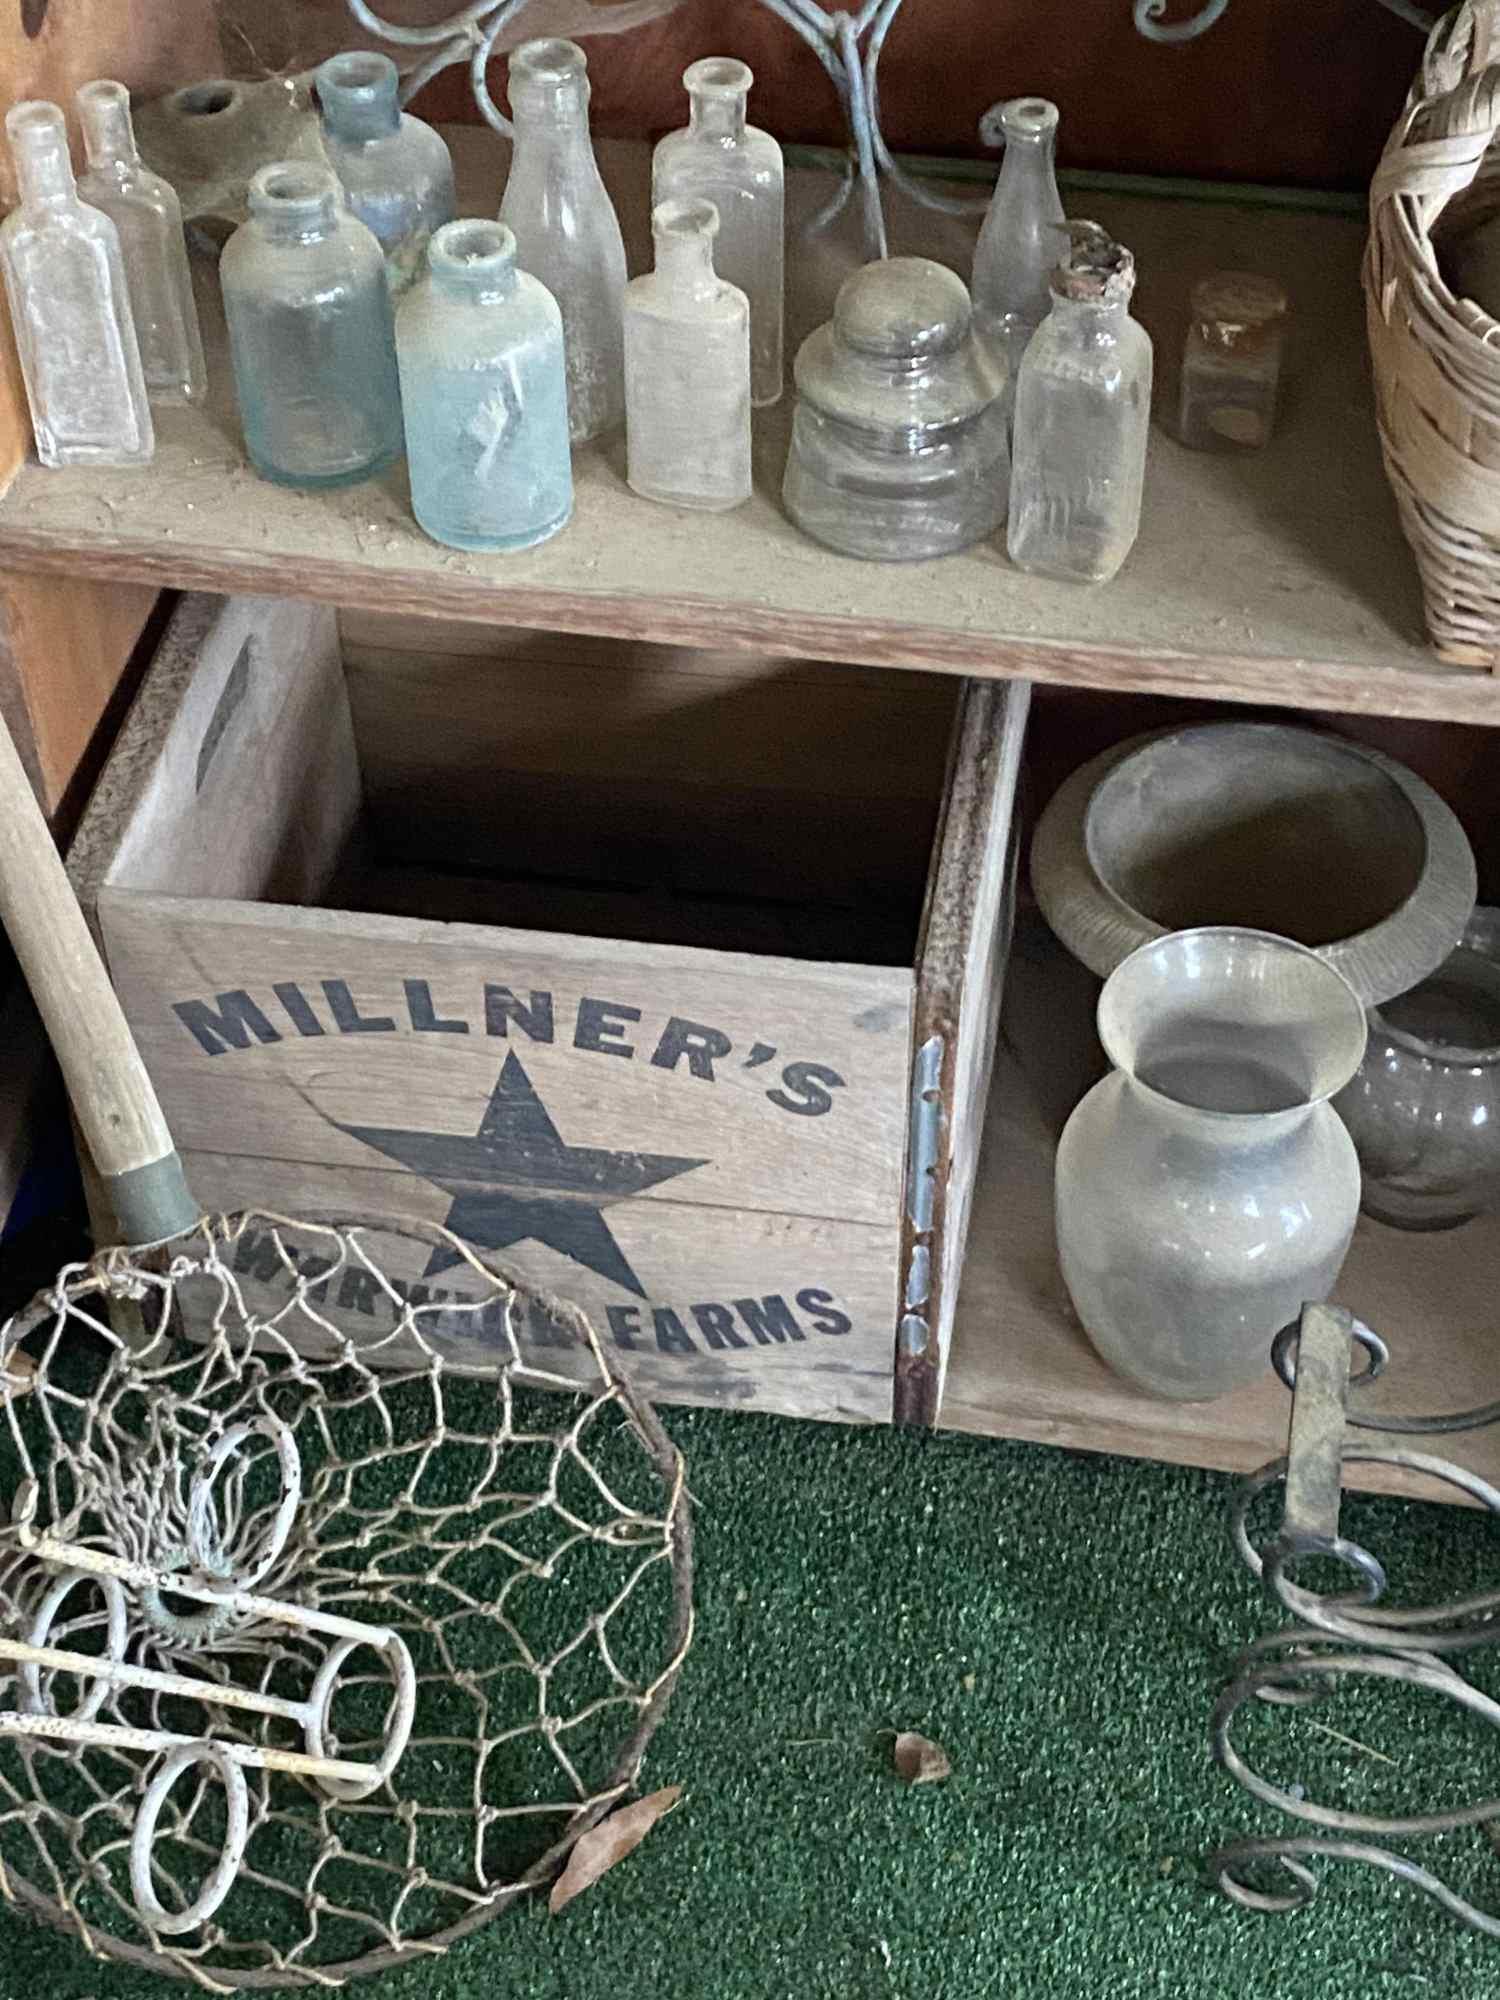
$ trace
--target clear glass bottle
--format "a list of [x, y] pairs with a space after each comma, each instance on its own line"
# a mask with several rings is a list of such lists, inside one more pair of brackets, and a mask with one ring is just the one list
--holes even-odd
[[314, 72], [326, 154], [344, 188], [351, 211], [374, 233], [384, 252], [393, 292], [400, 294], [417, 276], [429, 236], [455, 214], [454, 176], [448, 148], [438, 132], [399, 107], [397, 67], [389, 57], [372, 51], [346, 51], [328, 58]]
[[82, 86], [75, 96], [89, 168], [78, 183], [81, 198], [110, 217], [119, 232], [141, 362], [150, 399], [164, 403], [200, 403], [206, 392], [206, 373], [179, 198], [169, 182], [143, 165], [134, 138], [128, 89], [117, 81], [101, 79]]
[[577, 444], [618, 428], [624, 418], [622, 310], [627, 266], [617, 215], [597, 169], [588, 125], [589, 86], [584, 52], [572, 41], [545, 38], [520, 45], [510, 57], [510, 98], [515, 127], [514, 152], [498, 218], [515, 234], [521, 268], [538, 278], [556, 300], [562, 314], [566, 347], [571, 438]]
[[78, 199], [62, 111], [49, 101], [27, 100], [12, 105], [5, 122], [19, 186], [19, 204], [0, 224], [0, 257], [39, 459], [44, 466], [144, 464], [154, 455], [154, 434], [117, 228], [107, 216]]
[[1363, 1173], [1363, 1211], [1385, 1224], [1413, 1231], [1455, 1228], [1500, 1204], [1500, 909], [1476, 908], [1458, 947], [1436, 971], [1411, 990], [1368, 1011], [1369, 1040], [1357, 1076], [1334, 1101], [1354, 1141]]
[[712, 201], [685, 198], [658, 204], [652, 214], [656, 259], [654, 272], [630, 282], [625, 293], [624, 332], [628, 484], [643, 497], [682, 507], [721, 511], [742, 504], [751, 494], [751, 307], [743, 291], [716, 275], [714, 257], [718, 218]]
[[537, 279], [517, 269], [515, 238], [505, 225], [487, 220], [459, 220], [438, 229], [428, 244], [426, 271], [408, 291], [397, 309], [396, 332], [413, 511], [424, 532], [445, 545], [472, 550], [517, 550], [545, 540], [567, 523], [573, 504], [562, 322], [556, 303]]
[[655, 207], [668, 200], [701, 198], [711, 201], [718, 212], [718, 235], [712, 255], [720, 277], [741, 290], [750, 302], [753, 403], [758, 407], [776, 403], [783, 391], [784, 171], [781, 148], [772, 136], [746, 123], [746, 101], [754, 79], [747, 64], [730, 58], [707, 58], [689, 66], [682, 79], [690, 100], [690, 125], [663, 138], [653, 151], [652, 200]]
[[1075, 1107], [1059, 1142], [1056, 1166], [1056, 1229], [1062, 1273], [1085, 1333], [1108, 1365], [1155, 1396], [1184, 1400], [1212, 1399], [1265, 1374], [1275, 1333], [1333, 1290], [1353, 1231], [1360, 1199], [1359, 1167], [1349, 1135], [1329, 1100], [1354, 1075], [1365, 1046], [1364, 1011], [1351, 985], [1317, 952], [1269, 933], [1225, 926], [1170, 933], [1139, 948], [1110, 975], [1097, 1008], [1100, 1039], [1114, 1068]]
[[1228, 271], [1202, 279], [1192, 289], [1190, 323], [1183, 354], [1179, 402], [1179, 438], [1191, 449], [1213, 451], [1257, 449], [1267, 441], [1273, 429], [1287, 307], [1287, 293], [1277, 281], [1254, 274]]
[[1005, 148], [1000, 174], [977, 242], [972, 273], [973, 306], [978, 327], [1007, 365], [1012, 394], [1026, 345], [1051, 309], [1050, 279], [1061, 253], [1064, 213], [1056, 183], [1054, 162], [1058, 107], [1042, 97], [1019, 97], [992, 109], [981, 130], [998, 121]]
[[1008, 543], [1011, 560], [1025, 570], [1072, 581], [1103, 582], [1118, 572], [1137, 536], [1141, 506], [1151, 401], [1152, 347], [1148, 334], [1128, 313], [1134, 278], [1133, 257], [1093, 222], [1069, 223], [1073, 249], [1052, 277], [1053, 309], [1026, 349], [1016, 388]]
[[330, 167], [292, 160], [263, 167], [250, 181], [248, 218], [224, 249], [220, 269], [234, 374], [248, 454], [263, 477], [298, 487], [332, 487], [365, 479], [392, 462], [402, 450], [402, 424], [391, 303], [381, 248], [371, 232], [346, 208], [341, 185]]
[[783, 490], [787, 512], [803, 532], [839, 552], [876, 560], [920, 559], [961, 549], [992, 534], [1005, 518], [1009, 467], [1003, 367], [974, 332], [967, 288], [951, 270], [927, 259], [902, 257], [873, 262], [850, 274], [838, 293], [833, 319], [804, 340], [795, 361], [796, 406]]

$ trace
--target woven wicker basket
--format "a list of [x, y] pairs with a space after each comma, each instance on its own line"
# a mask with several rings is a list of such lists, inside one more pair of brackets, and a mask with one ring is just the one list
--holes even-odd
[[1440, 269], [1435, 246], [1500, 210], [1500, 0], [1464, 0], [1431, 31], [1421, 69], [1371, 184], [1370, 233], [1363, 273], [1380, 432], [1386, 468], [1420, 572], [1430, 636], [1441, 658], [1456, 664], [1500, 668], [1500, 324], [1469, 300], [1454, 297]]

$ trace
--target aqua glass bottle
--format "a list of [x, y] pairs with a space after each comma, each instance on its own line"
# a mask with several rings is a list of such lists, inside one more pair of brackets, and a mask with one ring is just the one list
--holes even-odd
[[571, 438], [577, 444], [618, 428], [624, 418], [622, 311], [627, 266], [617, 215], [597, 169], [588, 127], [589, 86], [584, 52], [572, 41], [545, 38], [520, 45], [510, 57], [510, 96], [515, 128], [514, 152], [498, 218], [515, 234], [519, 264], [551, 292], [562, 314], [566, 349]]
[[701, 198], [666, 201], [652, 211], [656, 269], [627, 286], [625, 308], [625, 362], [628, 484], [643, 497], [678, 506], [715, 511], [741, 505], [751, 494], [751, 416], [750, 305], [743, 291], [716, 275], [714, 253], [718, 220], [714, 204]]
[[784, 171], [781, 148], [772, 136], [746, 123], [746, 103], [754, 75], [745, 63], [730, 58], [710, 58], [693, 63], [682, 76], [690, 101], [690, 124], [660, 140], [653, 153], [652, 206], [674, 199], [708, 199], [719, 213], [713, 256], [719, 277], [743, 291], [750, 302], [753, 401], [757, 407], [776, 403], [783, 391]]
[[80, 198], [112, 219], [119, 233], [142, 366], [150, 399], [162, 403], [198, 403], [206, 393], [206, 373], [179, 198], [169, 182], [143, 165], [135, 143], [128, 89], [116, 80], [100, 79], [81, 86], [75, 97], [89, 166], [79, 183]]
[[20, 203], [0, 224], [0, 257], [39, 459], [44, 466], [145, 464], [153, 457], [154, 435], [117, 229], [107, 216], [80, 201], [75, 184], [63, 114], [54, 103], [28, 99], [11, 106], [5, 126], [18, 178]]
[[392, 462], [402, 450], [402, 424], [391, 302], [380, 245], [346, 206], [341, 186], [330, 167], [290, 160], [263, 167], [249, 183], [249, 217], [225, 246], [220, 267], [233, 368], [248, 454], [257, 471], [269, 479], [299, 487], [333, 487], [365, 479]]
[[430, 126], [399, 108], [397, 67], [389, 57], [375, 52], [347, 51], [328, 58], [315, 73], [325, 149], [354, 213], [380, 241], [393, 291], [399, 293], [417, 276], [429, 236], [455, 215], [455, 189], [451, 159], [444, 139]]
[[1022, 97], [1005, 102], [987, 117], [983, 130], [997, 116], [1005, 146], [1001, 170], [976, 246], [971, 286], [976, 326], [1009, 371], [1012, 399], [1017, 373], [1028, 342], [1051, 308], [1050, 277], [1064, 250], [1063, 211], [1055, 176], [1054, 157], [1059, 113], [1056, 105], [1041, 97]]
[[540, 281], [517, 269], [515, 238], [504, 224], [483, 220], [459, 220], [440, 228], [428, 245], [427, 269], [401, 301], [397, 314], [397, 339], [413, 510], [424, 532], [445, 545], [472, 550], [520, 550], [546, 539], [567, 524], [573, 503], [562, 320], [555, 302]]

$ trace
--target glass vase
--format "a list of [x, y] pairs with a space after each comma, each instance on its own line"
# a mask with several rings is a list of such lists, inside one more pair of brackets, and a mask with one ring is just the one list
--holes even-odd
[[106, 215], [78, 199], [63, 114], [54, 103], [29, 99], [11, 107], [5, 122], [19, 186], [19, 204], [0, 224], [0, 258], [39, 460], [44, 466], [145, 464], [154, 454], [154, 434], [117, 227]]
[[562, 324], [556, 304], [538, 280], [517, 269], [515, 237], [499, 222], [461, 220], [441, 227], [429, 242], [426, 272], [399, 303], [396, 331], [413, 510], [424, 531], [439, 542], [461, 549], [515, 551], [545, 540], [566, 524], [573, 506]]
[[768, 134], [746, 123], [746, 102], [754, 77], [747, 64], [728, 58], [711, 58], [692, 63], [682, 77], [690, 98], [689, 126], [664, 137], [654, 148], [652, 172], [652, 206], [674, 199], [707, 199], [719, 214], [713, 261], [720, 277], [743, 292], [749, 300], [752, 400], [757, 407], [776, 403], [783, 391], [784, 169], [780, 145]]
[[510, 57], [510, 96], [515, 128], [514, 152], [498, 218], [514, 232], [520, 267], [538, 279], [555, 298], [562, 315], [566, 351], [571, 438], [576, 444], [617, 429], [624, 419], [622, 310], [627, 267], [618, 220], [597, 168], [588, 126], [589, 87], [584, 52], [572, 41], [545, 38], [520, 45]]
[[1368, 1046], [1358, 1074], [1334, 1102], [1353, 1138], [1363, 1172], [1363, 1211], [1383, 1223], [1410, 1230], [1441, 1230], [1459, 1226], [1500, 1203], [1500, 909], [1476, 908], [1458, 947], [1436, 971], [1409, 992], [1368, 1010]]
[[643, 497], [682, 507], [719, 511], [742, 504], [751, 493], [751, 408], [750, 305], [743, 291], [715, 275], [714, 252], [718, 220], [713, 203], [700, 199], [664, 201], [652, 213], [657, 268], [627, 286], [624, 317], [628, 484]]
[[1023, 569], [1068, 581], [1098, 583], [1115, 576], [1137, 538], [1142, 501], [1151, 399], [1153, 349], [1149, 337], [1128, 311], [1135, 276], [1132, 255], [1093, 223], [1073, 223], [1073, 252], [1053, 275], [1053, 309], [1026, 349], [1016, 388], [1008, 537], [1010, 559]]
[[391, 303], [380, 246], [370, 231], [346, 208], [340, 183], [329, 168], [310, 163], [281, 161], [259, 170], [249, 185], [249, 218], [226, 244], [220, 269], [234, 375], [248, 454], [258, 473], [279, 483], [310, 488], [339, 486], [368, 478], [400, 456], [402, 425]]
[[1055, 176], [1055, 145], [1059, 114], [1056, 105], [1041, 97], [1020, 97], [997, 107], [1005, 149], [1000, 174], [976, 244], [971, 287], [977, 325], [1005, 364], [1012, 391], [1027, 344], [1051, 308], [1050, 279], [1062, 253], [1064, 213]]
[[206, 373], [179, 198], [168, 181], [142, 165], [134, 137], [128, 90], [119, 82], [103, 79], [81, 86], [75, 100], [83, 132], [88, 168], [79, 183], [80, 198], [113, 220], [119, 234], [141, 364], [151, 400], [165, 403], [200, 403], [206, 392]]
[[1098, 1354], [1116, 1371], [1155, 1397], [1209, 1400], [1257, 1378], [1267, 1368], [1272, 1337], [1310, 1302], [1330, 1296], [1357, 1220], [1360, 1186], [1354, 1146], [1330, 1100], [1357, 1070], [1365, 1044], [1364, 1009], [1344, 978], [1313, 951], [1269, 933], [1215, 926], [1172, 933], [1137, 950], [1108, 978], [1098, 1008], [1099, 1037], [1114, 1068], [1075, 1108], [1061, 1137], [1056, 1164], [1056, 1227], [1062, 1272], [1078, 1316]]
[[325, 151], [345, 191], [350, 209], [373, 233], [383, 250], [392, 291], [399, 295], [417, 277], [429, 236], [455, 215], [455, 190], [451, 158], [443, 138], [426, 123], [399, 109], [397, 67], [388, 56], [368, 51], [346, 51], [328, 58], [315, 72]]

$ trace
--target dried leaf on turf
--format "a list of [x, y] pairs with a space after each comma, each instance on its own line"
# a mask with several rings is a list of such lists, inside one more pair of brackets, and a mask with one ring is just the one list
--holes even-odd
[[643, 1840], [656, 1822], [676, 1805], [682, 1793], [682, 1786], [672, 1784], [613, 1813], [583, 1835], [574, 1846], [565, 1869], [553, 1885], [549, 1899], [549, 1910], [554, 1915], [627, 1855]]
[[951, 1775], [952, 1766], [947, 1754], [939, 1744], [916, 1732], [901, 1732], [896, 1737], [894, 1747], [894, 1761], [897, 1774], [904, 1782], [913, 1785], [943, 1781]]

